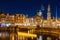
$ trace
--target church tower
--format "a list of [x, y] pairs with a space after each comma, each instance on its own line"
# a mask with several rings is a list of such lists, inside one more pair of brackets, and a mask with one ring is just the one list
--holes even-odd
[[48, 9], [47, 16], [47, 20], [50, 20], [51, 18], [50, 6], [51, 5], [48, 5]]
[[57, 20], [57, 6], [56, 8], [56, 22]]
[[50, 25], [51, 23], [51, 14], [50, 9], [50, 5], [48, 5], [48, 9], [47, 16], [47, 26], [52, 26]]

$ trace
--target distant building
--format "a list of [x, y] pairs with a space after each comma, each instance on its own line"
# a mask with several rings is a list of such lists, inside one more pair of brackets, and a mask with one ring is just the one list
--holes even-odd
[[[12, 25], [12, 24], [16, 26], [16, 25], [21, 26], [34, 26], [39, 25], [41, 27], [52, 27], [50, 26], [55, 27], [59, 27], [60, 25], [60, 21], [57, 17], [55, 18], [51, 18], [51, 16], [50, 5], [48, 5], [47, 18], [48, 19], [44, 19], [42, 13], [41, 9], [37, 14], [38, 15], [32, 16], [34, 17], [29, 18], [25, 15], [24, 14], [20, 14], [10, 15], [9, 13], [5, 14], [3, 13], [5, 12], [0, 12], [0, 23], [2, 26], [4, 22], [5, 23], [8, 25], [6, 26], [11, 25]], [[56, 13], [56, 15], [57, 15], [57, 14]], [[4, 25], [5, 25], [5, 24], [4, 23]]]

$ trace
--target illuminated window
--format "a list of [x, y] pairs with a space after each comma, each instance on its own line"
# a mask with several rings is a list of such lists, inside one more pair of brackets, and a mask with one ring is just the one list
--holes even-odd
[[56, 25], [56, 23], [54, 22], [52, 22], [52, 27], [55, 27]]

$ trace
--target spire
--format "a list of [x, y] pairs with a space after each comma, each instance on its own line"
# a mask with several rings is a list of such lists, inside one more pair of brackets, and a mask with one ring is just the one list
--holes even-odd
[[50, 27], [51, 25], [51, 14], [50, 9], [50, 5], [48, 5], [48, 9], [47, 16], [47, 26]]
[[56, 22], [57, 20], [57, 6], [56, 8]]
[[48, 5], [48, 12], [50, 12], [50, 5]]
[[51, 18], [50, 7], [50, 5], [48, 5], [48, 9], [47, 18], [49, 21]]

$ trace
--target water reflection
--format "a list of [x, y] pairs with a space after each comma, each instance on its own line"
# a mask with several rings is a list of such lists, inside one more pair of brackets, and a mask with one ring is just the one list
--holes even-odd
[[10, 37], [8, 32], [0, 32], [0, 40], [10, 40]]
[[43, 39], [42, 35], [40, 35], [38, 40], [42, 40]]
[[36, 38], [32, 37], [26, 37], [29, 35], [25, 36], [19, 36], [16, 32], [4, 31], [0, 31], [0, 40], [38, 40]]
[[6, 32], [1, 32], [0, 35], [0, 37], [3, 37], [4, 38], [9, 36], [10, 35]]
[[56, 38], [51, 36], [52, 37], [48, 36], [44, 35], [45, 36], [39, 35], [39, 37], [38, 38], [32, 37], [23, 36], [19, 36], [16, 32], [4, 31], [0, 31], [0, 40], [56, 40]]

